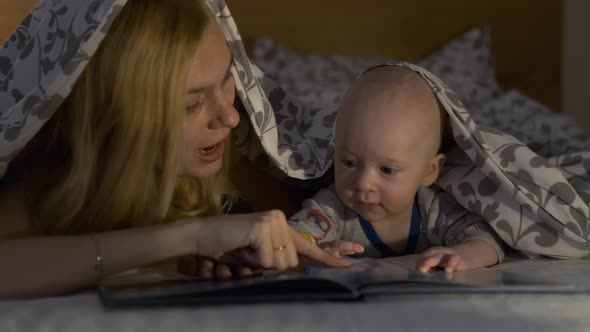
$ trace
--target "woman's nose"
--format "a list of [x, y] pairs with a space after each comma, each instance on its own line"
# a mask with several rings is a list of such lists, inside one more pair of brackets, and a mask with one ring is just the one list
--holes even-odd
[[229, 104], [230, 105], [224, 105], [219, 107], [211, 122], [211, 129], [217, 129], [225, 127], [234, 128], [238, 125], [239, 121], [239, 115], [237, 111], [233, 105]]
[[224, 91], [221, 88], [215, 95], [215, 102], [213, 103], [213, 107], [211, 120], [209, 125], [211, 129], [217, 129], [225, 127], [234, 128], [238, 125], [239, 121], [239, 113], [233, 105], [235, 96], [235, 90], [228, 91]]

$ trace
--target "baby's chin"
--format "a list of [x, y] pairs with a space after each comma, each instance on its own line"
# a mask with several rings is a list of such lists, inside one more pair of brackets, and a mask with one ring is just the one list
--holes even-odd
[[374, 206], [368, 207], [363, 207], [365, 208], [353, 206], [352, 209], [354, 211], [362, 218], [370, 223], [378, 223], [382, 221], [382, 220], [387, 218], [383, 215], [383, 210], [380, 205], [381, 204], [375, 204]]
[[381, 224], [383, 223], [385, 218], [381, 218], [369, 215], [361, 215], [359, 214], [363, 219], [371, 224]]

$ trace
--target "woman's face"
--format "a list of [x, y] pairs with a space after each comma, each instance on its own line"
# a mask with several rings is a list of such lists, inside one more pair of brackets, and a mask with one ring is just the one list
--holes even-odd
[[233, 60], [222, 32], [212, 18], [205, 29], [189, 68], [189, 74], [185, 100], [186, 115], [183, 133], [183, 140], [182, 175], [203, 178], [214, 175], [221, 169], [226, 142], [232, 128], [236, 127], [239, 121], [239, 114], [233, 106], [235, 94], [235, 87], [233, 78], [230, 72], [231, 65]]

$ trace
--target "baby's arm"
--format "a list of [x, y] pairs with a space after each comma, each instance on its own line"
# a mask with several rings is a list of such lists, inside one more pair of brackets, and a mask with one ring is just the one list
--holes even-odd
[[427, 271], [433, 268], [442, 268], [448, 271], [475, 269], [490, 266], [502, 262], [504, 255], [502, 241], [489, 224], [480, 216], [461, 207], [453, 201], [446, 201], [445, 214], [441, 220], [445, 220], [437, 225], [440, 231], [437, 235], [436, 245], [421, 253], [418, 257], [416, 266], [419, 270]]
[[308, 199], [303, 202], [303, 209], [298, 212], [289, 219], [289, 225], [299, 232], [304, 238], [316, 244], [325, 250], [336, 256], [344, 256], [364, 252], [364, 247], [358, 244], [348, 241], [341, 240], [343, 224], [344, 220], [338, 217], [336, 211], [342, 208], [341, 204], [336, 195], [330, 190], [325, 189], [319, 191], [312, 199]]
[[335, 256], [340, 257], [344, 256], [348, 256], [364, 252], [364, 247], [361, 245], [350, 241], [338, 240], [331, 241], [325, 242], [318, 244], [320, 248], [321, 248]]
[[425, 272], [437, 267], [442, 268], [448, 272], [459, 270], [475, 269], [494, 265], [499, 262], [499, 257], [495, 247], [486, 241], [478, 239], [471, 239], [451, 247], [431, 247], [419, 255], [416, 264], [418, 270]]

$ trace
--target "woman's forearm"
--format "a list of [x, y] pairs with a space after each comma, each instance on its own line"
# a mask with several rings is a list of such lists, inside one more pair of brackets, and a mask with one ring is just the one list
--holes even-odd
[[[100, 278], [133, 268], [147, 265], [166, 259], [191, 253], [191, 249], [179, 237], [186, 229], [180, 230], [187, 224], [158, 226], [96, 234], [92, 236], [61, 236], [0, 240], [0, 263], [2, 267], [0, 275], [0, 298], [15, 297], [33, 297], [62, 294], [96, 285]], [[97, 265], [97, 255], [100, 256], [101, 263]]]
[[[61, 294], [96, 285], [100, 277], [151, 264], [170, 258], [187, 255], [196, 255], [213, 258], [221, 257], [225, 253], [241, 248], [254, 249], [250, 262], [258, 266], [269, 268], [285, 269], [296, 266], [298, 262], [297, 253], [304, 255], [329, 266], [348, 266], [345, 261], [326, 252], [302, 238], [288, 226], [284, 214], [279, 210], [264, 212], [178, 220], [165, 225], [102, 233], [91, 236], [72, 236], [8, 239], [0, 240], [0, 298], [13, 297], [34, 297]], [[100, 269], [96, 269], [98, 254], [102, 263]]]

